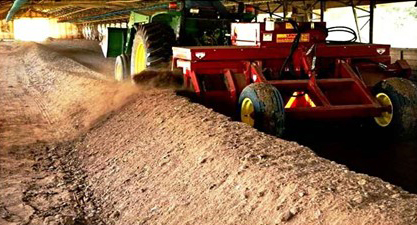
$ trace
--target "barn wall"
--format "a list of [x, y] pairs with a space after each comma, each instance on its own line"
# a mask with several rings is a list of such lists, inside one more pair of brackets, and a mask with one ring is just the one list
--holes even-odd
[[76, 25], [69, 23], [58, 23], [56, 19], [51, 19], [50, 22], [50, 37], [58, 39], [69, 39], [80, 38], [81, 34]]
[[88, 24], [84, 24], [81, 26], [83, 39], [84, 38], [88, 40], [96, 40], [101, 41], [106, 33], [108, 27], [115, 28], [127, 28], [127, 22], [110, 22], [108, 23], [102, 23]]
[[417, 71], [417, 49], [415, 48], [393, 48], [391, 49], [391, 53], [392, 61], [394, 62], [397, 60], [401, 59], [401, 58], [407, 61], [410, 66], [411, 66], [412, 70]]
[[[82, 37], [81, 30], [78, 29], [76, 25], [69, 23], [58, 23], [56, 19], [50, 19], [49, 22], [49, 28], [45, 28], [45, 29], [49, 29], [49, 35], [47, 36], [57, 39], [69, 39], [80, 38]], [[15, 38], [14, 33], [15, 28], [14, 30], [15, 25], [13, 21], [9, 22], [7, 22], [4, 20], [0, 20], [0, 39], [13, 39]], [[26, 19], [40, 19], [38, 18], [23, 18]]]
[[14, 28], [13, 22], [6, 22], [6, 20], [0, 20], [0, 39], [13, 39], [14, 37], [14, 32], [13, 34]]

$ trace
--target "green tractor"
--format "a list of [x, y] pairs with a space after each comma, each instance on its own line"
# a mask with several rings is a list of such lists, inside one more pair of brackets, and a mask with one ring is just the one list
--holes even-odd
[[203, 1], [183, 0], [179, 2], [172, 2], [167, 5], [168, 11], [156, 13], [150, 16], [134, 12], [131, 13], [127, 29], [115, 28], [109, 28], [108, 30], [106, 51], [110, 52], [106, 56], [117, 56], [115, 68], [115, 79], [121, 81], [141, 72], [147, 68], [151, 68], [169, 62], [171, 58], [173, 46], [197, 46], [226, 45], [230, 45], [230, 24], [235, 21], [246, 22], [252, 21], [255, 17], [255, 11], [252, 6], [239, 3], [237, 8], [231, 13], [219, 0], [209, 1]]

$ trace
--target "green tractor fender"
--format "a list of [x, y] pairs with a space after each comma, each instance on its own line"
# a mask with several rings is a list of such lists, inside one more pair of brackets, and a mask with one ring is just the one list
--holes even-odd
[[176, 37], [178, 38], [180, 34], [180, 32], [182, 21], [182, 12], [176, 11], [169, 11], [167, 12], [162, 12], [154, 14], [150, 19], [151, 24], [152, 23], [155, 22], [164, 24], [172, 28], [174, 32]]
[[134, 29], [135, 24], [147, 24], [150, 20], [150, 16], [134, 12], [131, 12], [129, 19], [128, 28], [114, 28], [108, 27], [104, 35], [101, 43], [100, 43], [103, 53], [105, 57], [115, 57], [120, 55], [123, 53], [129, 55], [131, 51], [131, 47], [136, 30]]

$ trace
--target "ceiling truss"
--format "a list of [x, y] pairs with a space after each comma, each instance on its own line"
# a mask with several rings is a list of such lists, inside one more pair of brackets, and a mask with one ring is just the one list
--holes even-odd
[[[16, 16], [23, 14], [29, 11], [40, 12], [58, 20], [62, 22], [87, 23], [96, 23], [101, 21], [122, 20], [127, 20], [129, 16], [129, 12], [133, 10], [150, 14], [154, 12], [164, 10], [163, 5], [173, 0], [30, 0], [24, 5]], [[335, 0], [331, 1], [313, 0], [243, 0], [245, 3], [254, 5], [261, 11], [275, 15], [279, 13], [291, 11], [294, 8], [303, 13], [314, 14], [313, 10], [318, 9], [326, 10], [327, 8], [347, 6], [351, 6], [354, 12], [357, 10], [365, 10], [359, 5], [368, 5], [372, 2], [379, 3], [398, 2], [400, 1], [370, 0]], [[0, 19], [3, 19], [12, 5], [14, 0], [2, 0], [0, 3]], [[237, 0], [225, 0], [224, 5], [231, 7], [236, 6]], [[360, 28], [358, 23], [358, 29]]]

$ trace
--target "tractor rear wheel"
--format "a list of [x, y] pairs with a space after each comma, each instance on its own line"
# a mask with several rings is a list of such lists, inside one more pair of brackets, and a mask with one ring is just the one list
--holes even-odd
[[391, 136], [397, 136], [401, 138], [410, 138], [416, 136], [417, 132], [417, 86], [409, 80], [398, 78], [390, 78], [380, 82], [373, 87], [373, 92], [380, 104], [391, 108], [391, 110], [383, 113], [380, 117], [375, 117], [374, 121], [378, 128], [379, 127], [382, 132]]
[[129, 64], [128, 56], [124, 54], [117, 56], [115, 64], [115, 80], [120, 81], [120, 82], [127, 79], [128, 78], [130, 73], [129, 72], [130, 69]]
[[269, 84], [261, 83], [253, 83], [244, 88], [240, 95], [239, 100], [240, 115], [242, 122], [243, 122], [264, 132], [270, 134], [280, 137], [282, 137], [284, 132], [285, 119], [284, 104], [281, 94], [275, 87]]
[[170, 26], [160, 23], [153, 23], [155, 22], [143, 25], [139, 25], [133, 42], [131, 60], [131, 74], [132, 76], [141, 72], [147, 68], [156, 66], [169, 61], [172, 54], [172, 47], [175, 42], [175, 36], [174, 32]]

